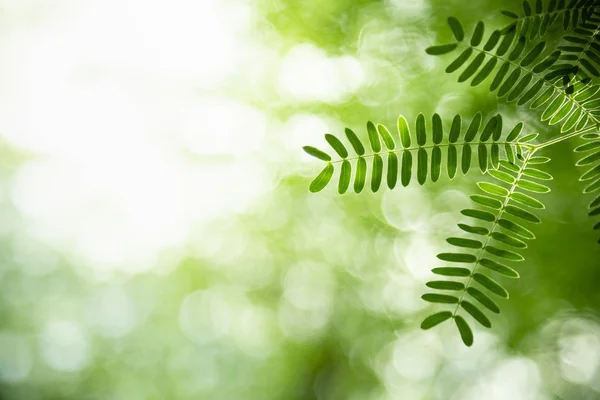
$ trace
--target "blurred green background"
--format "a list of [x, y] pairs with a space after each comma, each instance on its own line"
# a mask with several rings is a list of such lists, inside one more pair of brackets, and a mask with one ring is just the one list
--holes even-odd
[[[505, 282], [512, 298], [501, 304], [502, 314], [493, 317], [494, 330], [477, 329], [473, 348], [464, 347], [454, 327], [447, 323], [425, 333], [418, 325], [434, 308], [420, 299], [439, 251], [449, 250], [443, 239], [458, 232], [457, 223], [479, 176], [475, 170], [460, 179], [372, 193], [336, 195], [334, 185], [316, 196], [306, 189], [322, 165], [302, 152], [303, 144], [326, 148], [323, 133], [341, 134], [347, 125], [364, 137], [367, 119], [393, 126], [399, 113], [412, 122], [418, 113], [440, 113], [447, 126], [456, 112], [468, 119], [479, 109], [486, 115], [502, 111], [507, 126], [523, 119], [528, 130], [548, 139], [560, 133], [538, 122], [538, 114], [498, 102], [484, 84], [474, 90], [443, 72], [447, 58], [426, 56], [424, 47], [451, 40], [446, 18], [452, 14], [462, 20], [468, 33], [480, 18], [489, 31], [507, 24], [494, 1], [465, 2], [430, 0], [156, 0], [0, 0], [0, 259], [0, 399], [83, 399], [146, 400], [157, 399], [349, 399], [353, 400], [600, 399], [600, 254], [586, 209], [591, 199], [581, 195], [572, 141], [549, 149], [552, 193], [545, 197], [544, 221], [518, 269], [522, 279]], [[509, 1], [501, 7], [520, 12], [520, 1]]]

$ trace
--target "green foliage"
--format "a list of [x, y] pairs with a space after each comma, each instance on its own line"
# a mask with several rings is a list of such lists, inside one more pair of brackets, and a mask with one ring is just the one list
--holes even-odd
[[[600, 97], [596, 96], [598, 88], [590, 85], [591, 80], [590, 76], [600, 76], [600, 46], [595, 41], [597, 34], [600, 30], [600, 18], [590, 13], [587, 7], [579, 8], [560, 8], [546, 14], [550, 25], [559, 14], [577, 16], [575, 19], [571, 18], [574, 35], [565, 35], [563, 39], [571, 45], [565, 46], [558, 46], [557, 50], [549, 51], [538, 26], [535, 35], [531, 35], [539, 24], [526, 24], [533, 17], [535, 21], [543, 17], [539, 14], [526, 16], [507, 26], [502, 33], [493, 32], [485, 42], [481, 40], [485, 30], [484, 22], [478, 22], [473, 32], [470, 43], [460, 42], [427, 48], [429, 54], [440, 55], [457, 51], [459, 52], [446, 68], [446, 73], [453, 73], [464, 67], [457, 80], [461, 82], [470, 81], [470, 86], [477, 86], [490, 79], [489, 90], [507, 102], [515, 102], [519, 105], [529, 104], [530, 109], [542, 109], [542, 121], [548, 121], [549, 125], [560, 125], [562, 133], [600, 124]], [[454, 33], [457, 25], [454, 21], [451, 26]]]
[[[460, 211], [471, 222], [457, 224], [464, 234], [445, 240], [455, 249], [436, 255], [443, 264], [432, 269], [437, 278], [426, 283], [429, 292], [421, 296], [424, 301], [451, 309], [431, 313], [421, 324], [421, 329], [429, 329], [447, 320], [453, 319], [465, 346], [471, 346], [475, 340], [471, 326], [474, 321], [487, 329], [492, 327], [491, 315], [502, 312], [496, 301], [510, 298], [502, 280], [520, 278], [513, 264], [525, 261], [522, 252], [535, 237], [532, 227], [543, 222], [537, 214], [546, 207], [538, 197], [551, 191], [547, 183], [554, 178], [541, 168], [551, 159], [536, 152], [576, 136], [584, 141], [573, 151], [581, 156], [575, 165], [585, 169], [579, 180], [586, 183], [582, 193], [595, 195], [589, 206], [588, 215], [593, 218], [600, 218], [600, 133], [600, 86], [595, 81], [600, 75], [600, 47], [598, 40], [600, 21], [597, 2], [588, 0], [549, 1], [546, 5], [540, 0], [533, 3], [524, 0], [521, 15], [508, 10], [501, 13], [513, 20], [502, 29], [493, 31], [486, 36], [486, 27], [482, 21], [477, 22], [468, 39], [463, 23], [453, 16], [447, 20], [456, 42], [430, 46], [425, 50], [428, 55], [448, 57], [446, 73], [458, 73], [458, 82], [469, 82], [472, 87], [488, 82], [490, 91], [504, 101], [538, 110], [542, 122], [560, 127], [560, 136], [544, 141], [539, 133], [522, 134], [524, 125], [521, 121], [510, 129], [503, 129], [503, 118], [499, 113], [485, 120], [481, 112], [477, 112], [466, 125], [458, 114], [444, 128], [444, 121], [437, 113], [432, 116], [429, 126], [423, 113], [417, 116], [412, 131], [405, 117], [400, 116], [394, 133], [382, 124], [367, 123], [368, 146], [350, 129], [346, 128], [346, 137], [356, 156], [351, 156], [345, 143], [329, 133], [324, 137], [340, 159], [334, 160], [325, 152], [310, 146], [303, 147], [308, 154], [326, 163], [325, 167], [309, 186], [312, 192], [323, 190], [334, 176], [334, 165], [339, 164], [338, 193], [345, 193], [354, 175], [354, 192], [361, 193], [370, 170], [371, 191], [379, 191], [385, 172], [387, 186], [392, 189], [398, 184], [406, 186], [412, 181], [415, 168], [417, 183], [436, 182], [440, 177], [443, 164], [449, 179], [455, 178], [459, 169], [464, 174], [471, 170], [475, 152], [479, 172], [487, 178], [477, 183], [480, 192], [469, 196], [474, 206]], [[558, 20], [564, 32], [560, 43], [554, 48], [543, 38]], [[592, 229], [600, 231], [600, 221]]]
[[[589, 205], [589, 216], [597, 219], [600, 215], [600, 135], [595, 133], [581, 136], [585, 143], [575, 148], [575, 152], [584, 154], [579, 160], [576, 165], [585, 168], [585, 172], [581, 175], [580, 180], [586, 183], [582, 193], [589, 194], [594, 194], [595, 197]], [[600, 221], [594, 225], [594, 230], [600, 230]], [[597, 242], [600, 243], [600, 238]]]
[[[393, 135], [387, 127], [381, 124], [375, 125], [371, 122], [366, 123], [369, 142], [364, 144], [352, 130], [347, 127], [345, 131], [350, 147], [333, 135], [327, 133], [325, 137], [330, 146], [341, 159], [333, 162], [330, 155], [309, 145], [303, 148], [309, 155], [326, 162], [326, 166], [310, 185], [310, 190], [314, 193], [325, 188], [334, 175], [334, 165], [341, 164], [338, 185], [338, 191], [341, 195], [347, 191], [354, 170], [354, 191], [359, 194], [363, 189], [369, 174], [372, 192], [378, 192], [384, 177], [388, 188], [392, 189], [399, 183], [403, 186], [408, 186], [413, 179], [413, 170], [416, 170], [417, 182], [421, 185], [425, 184], [428, 178], [434, 183], [440, 178], [443, 164], [450, 179], [454, 178], [460, 161], [461, 170], [464, 175], [471, 169], [473, 162], [473, 153], [477, 152], [477, 164], [482, 173], [489, 169], [497, 169], [502, 157], [514, 158], [514, 154], [520, 153], [522, 147], [527, 145], [517, 138], [523, 126], [520, 122], [507, 133], [502, 133], [503, 125], [501, 115], [495, 115], [482, 125], [482, 113], [477, 113], [471, 120], [468, 128], [464, 129], [460, 114], [454, 117], [450, 128], [445, 135], [441, 117], [437, 113], [432, 116], [429, 130], [424, 117], [421, 113], [416, 119], [415, 128], [412, 132], [404, 116], [398, 116], [397, 131]], [[355, 152], [356, 156], [349, 157], [349, 147]], [[530, 135], [524, 135], [524, 139], [529, 140]], [[364, 149], [370, 145], [369, 153]], [[380, 147], [382, 141], [385, 148]]]
[[[468, 274], [455, 276], [452, 280], [427, 282], [427, 286], [437, 290], [454, 291], [452, 304], [457, 304], [451, 314], [456, 319], [459, 315], [461, 306], [474, 320], [486, 327], [491, 327], [491, 323], [481, 306], [498, 314], [500, 310], [491, 297], [509, 298], [508, 292], [496, 278], [518, 278], [519, 274], [505, 263], [519, 262], [524, 260], [519, 251], [527, 247], [524, 241], [533, 239], [534, 235], [524, 225], [542, 222], [532, 211], [543, 208], [543, 204], [523, 192], [529, 190], [520, 184], [525, 181], [526, 171], [530, 170], [529, 163], [531, 151], [521, 161], [513, 164], [503, 160], [499, 170], [488, 171], [488, 175], [496, 182], [481, 182], [479, 186], [483, 194], [478, 194], [470, 197], [478, 208], [462, 210], [462, 214], [473, 219], [480, 229], [474, 229], [469, 225], [462, 224], [458, 226], [469, 235], [461, 238], [450, 237], [447, 242], [456, 248], [456, 252], [438, 254], [438, 259], [447, 262], [469, 264]], [[464, 335], [469, 325], [466, 319], [456, 320], [457, 326], [466, 345], [470, 345], [472, 341], [471, 335]], [[449, 276], [442, 271], [437, 268], [432, 273], [444, 276]], [[542, 179], [552, 178], [545, 171]]]
[[591, 0], [550, 0], [544, 8], [543, 0], [535, 0], [535, 5], [533, 1], [525, 0], [523, 3], [521, 15], [507, 10], [501, 10], [502, 14], [513, 20], [504, 29], [508, 29], [513, 26], [517, 26], [522, 35], [528, 36], [531, 40], [539, 36], [544, 36], [553, 25], [560, 25], [564, 31], [573, 30], [588, 21], [593, 14], [596, 6], [595, 1]]

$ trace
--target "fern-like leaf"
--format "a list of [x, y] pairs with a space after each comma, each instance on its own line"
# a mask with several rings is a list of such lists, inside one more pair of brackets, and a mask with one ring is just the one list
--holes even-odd
[[[583, 190], [583, 194], [592, 194], [595, 196], [589, 205], [588, 213], [590, 217], [597, 219], [600, 217], [600, 134], [593, 133], [581, 136], [585, 141], [585, 143], [575, 148], [575, 152], [584, 154], [577, 163], [578, 166], [585, 168], [585, 172], [580, 176], [580, 181], [585, 182], [585, 186]], [[600, 230], [600, 222], [597, 222], [592, 229], [596, 230]], [[600, 245], [600, 238], [598, 241]]]
[[581, 25], [586, 23], [593, 15], [597, 6], [596, 1], [580, 0], [558, 0], [550, 0], [545, 7], [542, 0], [533, 0], [535, 1], [524, 0], [521, 14], [506, 10], [500, 12], [511, 19], [509, 24], [503, 29], [508, 29], [513, 26], [517, 27], [522, 35], [526, 35], [531, 39], [546, 35], [549, 28], [556, 24], [561, 24], [563, 31], [575, 30]]
[[[548, 51], [546, 42], [526, 35], [524, 28], [514, 24], [501, 35], [494, 31], [486, 41], [478, 39], [485, 27], [482, 21], [477, 23], [470, 42], [465, 41], [453, 43], [457, 46], [447, 53], [460, 52], [446, 68], [446, 73], [453, 73], [464, 67], [457, 77], [459, 82], [470, 81], [471, 86], [478, 86], [487, 80], [491, 80], [489, 90], [507, 102], [516, 102], [519, 106], [528, 103], [530, 108], [542, 110], [541, 120], [553, 125], [559, 125], [562, 132], [569, 132], [600, 124], [600, 96], [597, 85], [590, 86], [590, 76], [600, 76], [600, 46], [596, 40], [600, 31], [600, 20], [595, 13], [595, 6], [586, 7], [563, 8], [558, 12], [547, 13], [546, 15], [568, 14], [585, 12], [586, 17], [585, 22], [577, 22], [573, 36], [565, 36], [566, 40], [579, 41], [578, 46], [559, 46], [563, 50]], [[532, 14], [521, 21], [531, 21]], [[568, 53], [579, 51], [578, 55]]]
[[447, 238], [447, 242], [457, 248], [456, 252], [439, 253], [437, 258], [442, 261], [457, 264], [467, 264], [472, 268], [458, 267], [436, 267], [431, 272], [448, 279], [430, 281], [425, 285], [430, 289], [443, 290], [445, 294], [429, 293], [422, 296], [426, 301], [453, 305], [453, 311], [443, 311], [432, 314], [423, 321], [422, 328], [428, 329], [448, 319], [453, 318], [465, 345], [471, 346], [473, 342], [473, 334], [468, 321], [461, 314], [461, 310], [466, 312], [470, 318], [488, 329], [493, 325], [484, 310], [500, 314], [500, 309], [494, 298], [508, 299], [509, 293], [500, 280], [504, 278], [519, 278], [519, 274], [505, 263], [524, 261], [520, 251], [528, 246], [524, 241], [534, 239], [533, 233], [523, 225], [541, 222], [534, 211], [544, 208], [544, 204], [520, 190], [531, 190], [536, 193], [550, 191], [542, 184], [525, 178], [545, 181], [552, 178], [548, 173], [530, 166], [530, 161], [536, 161], [532, 155], [536, 151], [528, 151], [523, 160], [514, 164], [504, 160], [500, 160], [500, 169], [487, 172], [496, 182], [481, 182], [477, 184], [483, 193], [470, 196], [477, 208], [463, 210], [462, 214], [473, 219], [478, 226], [459, 224], [459, 228], [471, 236]]
[[[393, 133], [384, 125], [367, 122], [368, 144], [362, 141], [353, 130], [346, 128], [345, 135], [350, 147], [342, 139], [327, 133], [325, 139], [340, 159], [333, 161], [330, 155], [324, 151], [311, 146], [304, 146], [305, 153], [327, 163], [325, 167], [310, 185], [310, 192], [316, 192], [322, 190], [330, 183], [335, 171], [335, 165], [340, 164], [338, 190], [340, 194], [346, 193], [352, 182], [352, 171], [355, 171], [353, 187], [355, 194], [363, 191], [370, 170], [371, 191], [375, 192], [379, 191], [385, 178], [385, 185], [392, 190], [399, 183], [403, 186], [408, 186], [413, 179], [413, 170], [416, 170], [417, 183], [424, 185], [428, 179], [435, 183], [441, 176], [444, 163], [449, 179], [455, 178], [459, 162], [459, 150], [461, 150], [460, 163], [464, 175], [472, 168], [473, 152], [477, 153], [478, 166], [482, 173], [499, 168], [500, 157], [512, 159], [522, 146], [529, 144], [516, 139], [522, 129], [523, 124], [519, 123], [504, 135], [501, 115], [492, 116], [484, 124], [482, 114], [477, 112], [463, 133], [462, 117], [458, 115], [454, 116], [449, 130], [444, 131], [442, 118], [437, 114], [432, 115], [430, 129], [428, 129], [424, 114], [417, 115], [413, 134], [405, 117], [399, 116], [397, 124], [397, 133]], [[350, 151], [354, 151], [356, 156], [350, 156]], [[370, 151], [365, 150], [370, 146]]]

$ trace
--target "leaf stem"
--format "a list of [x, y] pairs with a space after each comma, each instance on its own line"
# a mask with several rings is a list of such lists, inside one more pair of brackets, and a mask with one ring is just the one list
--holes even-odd
[[448, 147], [451, 145], [458, 146], [462, 146], [467, 144], [475, 146], [482, 144], [493, 145], [491, 144], [504, 145], [508, 144], [511, 145], [515, 145], [519, 144], [521, 146], [526, 147], [532, 150], [536, 147], [534, 145], [526, 143], [520, 144], [517, 142], [509, 142], [505, 141], [501, 142], [484, 142], [478, 141], [466, 142], [462, 142], [448, 143], [434, 144], [421, 146], [413, 146], [405, 148], [399, 148], [391, 150], [385, 151], [382, 149], [381, 151], [370, 154], [353, 157], [331, 161], [329, 162], [333, 164], [342, 162], [345, 160], [351, 161], [356, 160], [360, 158], [370, 158], [376, 155], [380, 154], [395, 153], [399, 153], [405, 151], [415, 151], [421, 149], [430, 149], [436, 147], [441, 147], [439, 148]]

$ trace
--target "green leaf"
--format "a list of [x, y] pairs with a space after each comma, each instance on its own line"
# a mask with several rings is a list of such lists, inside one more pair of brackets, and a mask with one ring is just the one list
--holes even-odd
[[512, 184], [516, 181], [515, 180], [513, 176], [505, 172], [497, 170], [490, 170], [489, 169], [488, 174], [495, 178], [499, 180], [507, 183]]
[[448, 150], [447, 169], [449, 178], [452, 179], [455, 177], [457, 169], [457, 150], [455, 146], [453, 145], [449, 145]]
[[600, 141], [592, 141], [594, 142], [589, 142], [579, 146], [574, 149], [575, 152], [585, 152], [593, 150], [600, 148]]
[[600, 189], [600, 179], [598, 179], [591, 184], [586, 187], [583, 191], [584, 194], [592, 193]]
[[356, 194], [361, 193], [364, 188], [366, 182], [367, 164], [365, 158], [359, 157], [357, 161], [356, 170], [356, 174], [354, 184], [354, 190]]
[[488, 40], [484, 46], [484, 50], [487, 51], [491, 51], [496, 46], [499, 41], [501, 34], [499, 30], [494, 30], [488, 39]]
[[402, 156], [401, 181], [403, 187], [407, 187], [410, 182], [412, 174], [412, 155], [410, 151], [404, 150]]
[[512, 164], [513, 163], [515, 162], [515, 156], [514, 151], [511, 145], [507, 143], [506, 145], [505, 143], [505, 151], [508, 162]]
[[481, 135], [480, 140], [483, 142], [487, 141], [491, 137], [495, 130], [498, 122], [498, 115], [496, 115], [489, 119], [484, 128]]
[[449, 135], [449, 142], [451, 143], [455, 143], [458, 139], [460, 134], [462, 122], [461, 116], [457, 114], [457, 115], [454, 116], [451, 127]]
[[593, 75], [597, 77], [600, 76], [600, 72], [586, 59], [584, 58], [580, 58], [579, 61], [584, 68]]
[[469, 79], [479, 68], [482, 64], [485, 59], [485, 54], [480, 52], [460, 75], [458, 78], [458, 82], [463, 82]]
[[500, 152], [498, 144], [494, 143], [493, 143], [491, 147], [491, 156], [492, 168], [497, 169], [499, 168], [500, 162]]
[[439, 144], [442, 142], [443, 136], [443, 130], [441, 117], [436, 113], [434, 113], [432, 117], [432, 131], [433, 143], [435, 144]]
[[462, 169], [463, 174], [467, 174], [469, 170], [471, 165], [472, 155], [472, 151], [470, 145], [467, 143], [463, 145], [462, 155], [462, 159], [461, 163]]
[[530, 231], [522, 226], [512, 221], [502, 218], [498, 220], [498, 225], [505, 229], [514, 233], [523, 238], [528, 239], [534, 239], [535, 235]]
[[451, 64], [449, 64], [445, 71], [447, 73], [451, 73], [457, 70], [458, 69], [469, 59], [473, 52], [473, 49], [469, 47], [462, 52]]
[[526, 0], [523, 1], [523, 6], [524, 12], [526, 16], [531, 16], [532, 14], [532, 9], [530, 3]]
[[569, 26], [570, 20], [570, 10], [566, 10], [566, 11], [563, 15], [563, 30], [567, 30]]
[[398, 172], [398, 159], [395, 153], [390, 152], [388, 155], [388, 160], [387, 181], [388, 187], [393, 190], [397, 182]]
[[600, 85], [592, 85], [594, 86], [589, 86], [583, 90], [579, 92], [573, 97], [575, 101], [582, 102], [590, 98], [596, 94], [600, 89]]
[[555, 64], [559, 59], [561, 52], [557, 50], [548, 56], [546, 58], [536, 65], [534, 67], [531, 71], [535, 74], [538, 74], [545, 71]]
[[569, 101], [561, 96], [557, 96], [544, 111], [541, 117], [541, 121], [545, 121], [551, 118], [565, 102]]
[[576, 163], [576, 166], [585, 166], [600, 160], [600, 151], [583, 158]]
[[523, 136], [523, 137], [518, 139], [518, 143], [526, 143], [531, 141], [535, 139], [539, 136], [539, 133], [533, 133]]
[[509, 192], [508, 190], [502, 187], [492, 183], [484, 182], [478, 182], [477, 184], [480, 188], [482, 190], [490, 194], [497, 195], [505, 197], [508, 196]]
[[340, 194], [344, 194], [347, 190], [348, 189], [351, 177], [351, 165], [349, 161], [348, 160], [344, 160], [341, 167], [340, 177], [338, 187], [338, 193]]
[[502, 249], [492, 246], [486, 246], [484, 249], [485, 251], [498, 257], [513, 261], [523, 261], [524, 259], [520, 254], [510, 251]]
[[574, 103], [567, 100], [561, 107], [552, 117], [549, 122], [550, 125], [554, 125], [560, 122], [569, 115], [571, 111], [576, 106]]
[[478, 227], [460, 223], [459, 222], [458, 226], [460, 229], [468, 233], [469, 233], [486, 236], [489, 234], [489, 230], [486, 228], [482, 227]]
[[469, 347], [473, 344], [473, 334], [471, 329], [467, 323], [462, 317], [457, 315], [454, 319], [464, 344]]
[[478, 204], [495, 209], [498, 209], [502, 208], [502, 203], [499, 201], [493, 198], [487, 196], [475, 195], [471, 195], [470, 197], [472, 201]]
[[525, 48], [527, 41], [525, 37], [524, 36], [520, 36], [518, 40], [516, 45], [514, 47], [508, 58], [510, 61], [514, 61], [518, 59], [522, 53]]
[[398, 118], [397, 126], [401, 141], [403, 147], [406, 148], [410, 147], [411, 143], [411, 139], [409, 127], [407, 122], [405, 118], [401, 115]]
[[435, 55], [435, 56], [449, 53], [456, 49], [458, 45], [455, 43], [449, 43], [451, 44], [446, 44], [430, 46], [425, 49], [425, 52], [430, 55]]
[[461, 211], [461, 214], [470, 217], [488, 222], [492, 222], [495, 221], [495, 215], [489, 212], [485, 211], [478, 210], [472, 209], [466, 209]]
[[451, 237], [446, 240], [449, 244], [458, 247], [476, 249], [482, 248], [483, 244], [479, 241], [470, 239], [453, 237]]
[[507, 205], [504, 210], [507, 213], [532, 223], [541, 223], [541, 221], [538, 217], [531, 213], [519, 207], [518, 207], [511, 205]]
[[329, 162], [325, 167], [317, 176], [311, 183], [309, 187], [310, 192], [315, 193], [320, 191], [327, 186], [333, 175], [334, 169], [333, 165]]
[[501, 160], [500, 163], [501, 166], [506, 169], [510, 171], [518, 173], [520, 172], [520, 168], [515, 165], [516, 164], [511, 163], [506, 160]]
[[384, 143], [389, 150], [394, 150], [395, 148], [395, 143], [390, 133], [387, 128], [383, 125], [378, 123], [377, 128], [377, 129], [382, 138]]
[[535, 84], [531, 86], [529, 90], [527, 90], [523, 96], [521, 96], [517, 102], [517, 105], [522, 105], [526, 103], [534, 97], [540, 91], [543, 86], [544, 82], [544, 80], [538, 80]]
[[419, 146], [424, 146], [426, 143], [426, 136], [427, 138], [426, 131], [425, 118], [423, 114], [421, 113], [417, 116], [416, 123], [416, 134], [417, 142]]
[[525, 194], [518, 192], [513, 192], [511, 195], [511, 199], [517, 202], [530, 207], [538, 209], [543, 209], [545, 208], [544, 204], [537, 200]]
[[378, 152], [381, 151], [381, 145], [379, 137], [379, 135], [377, 132], [375, 125], [371, 121], [367, 121], [367, 130], [370, 143], [372, 148], [374, 152]]
[[489, 89], [491, 93], [492, 92], [495, 91], [502, 82], [504, 78], [510, 67], [510, 63], [509, 62], [505, 62], [498, 70], [491, 84]]
[[442, 290], [452, 290], [457, 291], [462, 290], [466, 287], [463, 283], [451, 281], [431, 281], [426, 283], [426, 286], [430, 288]]
[[472, 254], [458, 253], [441, 253], [437, 255], [437, 258], [443, 261], [461, 263], [473, 263], [477, 260], [476, 256]]
[[516, 34], [516, 29], [511, 29], [504, 37], [501, 42], [496, 52], [497, 56], [503, 56], [508, 50], [511, 46], [515, 38]]
[[428, 302], [435, 303], [454, 304], [458, 303], [458, 298], [454, 296], [447, 295], [434, 293], [428, 293], [423, 295], [422, 294], [422, 299]]
[[484, 34], [484, 28], [485, 30], [484, 24], [482, 21], [478, 21], [475, 27], [472, 35], [470, 44], [474, 47], [478, 46], [480, 44]]
[[310, 146], [304, 146], [303, 149], [305, 152], [314, 157], [324, 161], [331, 161], [331, 157], [327, 154], [320, 150], [314, 147]]
[[509, 267], [492, 260], [486, 258], [482, 258], [479, 262], [480, 265], [507, 277], [516, 279], [520, 277], [518, 273], [513, 269]]
[[543, 52], [545, 48], [546, 44], [543, 40], [542, 42], [540, 42], [529, 51], [525, 57], [521, 60], [520, 65], [523, 67], [527, 66], [534, 62]]
[[550, 192], [550, 188], [532, 181], [522, 179], [517, 182], [517, 186], [524, 189], [532, 192], [541, 193], [545, 193]]
[[476, 272], [473, 276], [474, 280], [479, 283], [491, 292], [499, 296], [500, 297], [508, 299], [509, 295], [507, 291], [498, 283], [494, 280], [484, 275]]
[[507, 102], [509, 102], [513, 101], [518, 98], [525, 89], [529, 84], [533, 77], [532, 73], [528, 73], [530, 74], [525, 75], [517, 84], [507, 97]]
[[551, 98], [554, 94], [554, 89], [555, 88], [551, 87], [544, 92], [540, 95], [531, 103], [530, 108], [533, 109], [537, 108], [543, 105], [551, 99]]
[[464, 138], [466, 142], [471, 142], [476, 136], [480, 128], [482, 120], [482, 116], [481, 112], [477, 112], [474, 116], [470, 123], [470, 124], [465, 134], [465, 138]]
[[547, 157], [541, 156], [535, 156], [530, 158], [528, 163], [531, 164], [543, 164], [549, 162], [551, 159]]
[[545, 172], [535, 168], [526, 168], [522, 171], [523, 175], [542, 180], [552, 180], [553, 178], [551, 175]]
[[444, 311], [428, 316], [421, 324], [421, 329], [426, 330], [431, 328], [451, 318], [452, 317], [452, 313], [448, 311]]
[[441, 150], [438, 146], [434, 146], [432, 150], [431, 163], [431, 178], [432, 182], [437, 182], [440, 176], [441, 172], [441, 165], [442, 155]]
[[433, 269], [432, 268], [432, 272], [438, 275], [445, 276], [454, 276], [463, 277], [470, 276], [471, 272], [469, 269], [457, 267], [438, 267]]
[[351, 144], [357, 155], [364, 155], [365, 151], [365, 149], [363, 145], [355, 133], [350, 128], [346, 128], [345, 133], [348, 139]]
[[340, 157], [344, 159], [348, 157], [348, 153], [345, 147], [341, 141], [336, 137], [330, 134], [325, 134], [325, 138], [327, 141]]
[[454, 36], [458, 42], [461, 42], [464, 38], [464, 31], [462, 25], [458, 19], [454, 17], [449, 17], [447, 21], [452, 31]]
[[507, 142], [511, 142], [515, 140], [520, 134], [524, 125], [523, 122], [519, 122], [519, 123], [515, 125], [508, 135], [506, 139]]
[[487, 170], [487, 165], [488, 161], [487, 154], [487, 148], [485, 144], [481, 143], [478, 146], [478, 155], [479, 167], [482, 173], [485, 173]]
[[515, 84], [519, 78], [521, 74], [521, 70], [517, 68], [515, 68], [504, 82], [498, 91], [497, 95], [498, 97], [502, 97], [506, 95], [511, 89]]
[[484, 81], [491, 73], [495, 67], [498, 61], [497, 57], [493, 57], [488, 60], [488, 61], [479, 72], [471, 82], [470, 86], [474, 87], [478, 85]]
[[428, 165], [428, 156], [426, 150], [423, 148], [419, 148], [418, 154], [417, 165], [417, 179], [419, 184], [422, 185], [426, 182]]
[[491, 328], [491, 323], [489, 319], [475, 306], [469, 302], [464, 300], [461, 302], [461, 306], [477, 321], [482, 325], [487, 328]]
[[380, 188], [381, 182], [383, 175], [383, 162], [382, 158], [379, 154], [375, 154], [373, 158], [373, 166], [371, 182], [371, 188], [373, 192], [377, 192]]
[[486, 295], [482, 292], [476, 288], [472, 287], [467, 287], [467, 293], [472, 296], [472, 297], [491, 311], [499, 315], [500, 310], [496, 303], [492, 300]]
[[599, 175], [600, 175], [600, 165], [598, 165], [594, 167], [585, 172], [580, 178], [579, 180], [582, 181], [584, 181], [592, 179]]

